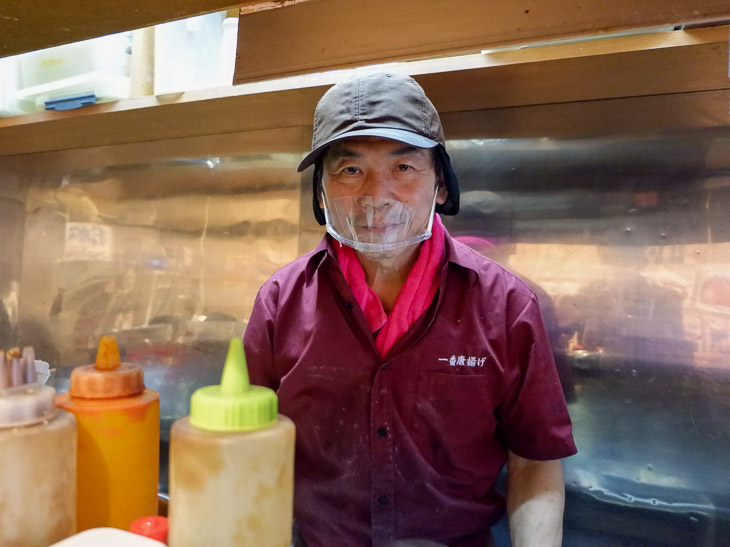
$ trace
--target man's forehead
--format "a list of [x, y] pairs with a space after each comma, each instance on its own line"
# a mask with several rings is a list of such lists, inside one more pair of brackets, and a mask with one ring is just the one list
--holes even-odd
[[325, 152], [325, 158], [342, 157], [358, 157], [363, 152], [371, 150], [378, 150], [387, 152], [389, 155], [398, 156], [411, 154], [418, 155], [430, 155], [431, 149], [416, 147], [403, 142], [375, 137], [353, 137], [338, 141], [329, 146]]

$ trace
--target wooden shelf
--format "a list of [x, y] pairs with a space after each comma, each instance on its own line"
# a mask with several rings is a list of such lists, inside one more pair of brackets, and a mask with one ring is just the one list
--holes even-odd
[[87, 0], [66, 0], [60, 3], [52, 0], [3, 2], [0, 8], [0, 57], [8, 56], [109, 34], [137, 29], [169, 21], [206, 13], [225, 10], [234, 7], [261, 3], [261, 0], [250, 1], [220, 0], [167, 0], [163, 1], [133, 0], [122, 2], [91, 2]]
[[[493, 119], [511, 120], [517, 106], [562, 112], [556, 105], [623, 100], [639, 106], [641, 98], [663, 95], [676, 98], [664, 104], [693, 104], [688, 113], [666, 111], [661, 125], [728, 124], [727, 103], [728, 27], [724, 26], [541, 47], [500, 51], [487, 55], [470, 55], [452, 59], [439, 59], [401, 64], [393, 69], [412, 73], [425, 88], [447, 125], [456, 120], [469, 125], [464, 113], [487, 110], [496, 112]], [[345, 70], [168, 96], [150, 97], [96, 105], [73, 111], [40, 113], [0, 120], [0, 156], [174, 139], [288, 127], [310, 127], [316, 102], [328, 86], [352, 72]], [[593, 132], [612, 120], [601, 120], [599, 114], [591, 123], [581, 120], [582, 131]], [[494, 130], [504, 136], [512, 126], [508, 124]], [[717, 99], [725, 96], [724, 104]]]

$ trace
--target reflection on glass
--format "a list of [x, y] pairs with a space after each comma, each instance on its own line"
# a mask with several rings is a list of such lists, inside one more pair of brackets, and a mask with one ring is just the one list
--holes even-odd
[[[566, 401], [573, 402], [575, 398], [575, 390], [572, 369], [567, 359], [566, 352], [567, 347], [563, 342], [563, 329], [559, 320], [553, 299], [540, 285], [524, 275], [519, 276], [537, 296], [543, 320], [553, 351], [553, 357]], [[484, 237], [465, 235], [456, 235], [455, 239], [486, 256], [505, 268], [511, 271], [510, 257], [514, 252], [515, 246], [505, 237]]]
[[[456, 141], [452, 155], [462, 186], [462, 212], [445, 223], [454, 236], [522, 277], [538, 294], [571, 413], [579, 454], [565, 461], [567, 494], [565, 545], [611, 544], [630, 545], [720, 545], [730, 534], [730, 423], [725, 419], [730, 409], [730, 219], [718, 211], [730, 209], [730, 177], [719, 175], [730, 167], [730, 131], [649, 138], [561, 140], [542, 139]], [[706, 151], [711, 148], [717, 164], [718, 150], [725, 150], [724, 166], [706, 167]]]
[[[258, 287], [277, 269], [297, 256], [300, 180], [294, 169], [298, 154], [259, 154], [255, 155], [178, 160], [162, 158], [146, 164], [104, 165], [47, 173], [42, 178], [29, 176], [25, 205], [16, 200], [21, 213], [8, 228], [25, 231], [26, 237], [9, 238], [23, 255], [19, 328], [19, 343], [33, 345], [39, 358], [52, 363], [51, 381], [59, 391], [67, 391], [71, 368], [93, 361], [100, 335], [115, 334], [124, 360], [143, 364], [147, 386], [161, 393], [162, 441], [166, 441], [171, 422], [188, 413], [190, 394], [199, 386], [218, 383], [229, 339], [242, 336]], [[0, 298], [5, 299], [2, 290], [19, 286], [10, 279], [0, 286]], [[166, 490], [166, 469], [161, 473], [162, 489]]]

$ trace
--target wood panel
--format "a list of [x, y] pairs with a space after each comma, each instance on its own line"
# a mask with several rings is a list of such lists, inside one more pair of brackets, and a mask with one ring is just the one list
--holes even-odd
[[631, 134], [639, 135], [661, 131], [727, 126], [730, 122], [728, 110], [728, 90], [711, 91], [610, 99], [565, 103], [535, 105], [516, 108], [502, 108], [476, 111], [447, 113], [441, 117], [447, 140], [459, 139], [536, 138], [569, 138], [604, 135]]
[[94, 105], [81, 110], [52, 113], [42, 113], [0, 120], [0, 156], [47, 151], [153, 141], [303, 125], [305, 120], [311, 120], [314, 105], [325, 89], [321, 88], [251, 94], [231, 95], [222, 90], [181, 94], [170, 102], [160, 102], [154, 97]]
[[61, 2], [49, 0], [3, 0], [0, 4], [0, 57], [7, 56], [105, 35], [149, 26], [163, 22], [226, 9], [237, 5], [258, 4], [261, 0], [250, 1], [222, 0], [167, 0], [161, 1], [139, 0], [129, 0], [122, 2], [109, 2], [82, 0], [65, 0]]
[[606, 52], [600, 55], [590, 56], [548, 58], [543, 54], [541, 60], [522, 62], [526, 57], [509, 65], [499, 64], [485, 69], [451, 71], [447, 77], [437, 74], [426, 74], [416, 77], [439, 110], [444, 112], [498, 108], [550, 103], [557, 103], [711, 90], [726, 89], [730, 86], [727, 73], [728, 59], [727, 27], [701, 33], [707, 38], [713, 37], [711, 41], [673, 47], [630, 51]]
[[392, 0], [315, 0], [277, 9], [245, 14], [239, 18], [238, 51], [234, 82], [239, 83], [289, 75], [399, 60], [420, 58], [480, 50], [491, 47], [601, 34], [632, 29], [713, 21], [727, 21], [730, 17], [730, 3], [726, 0], [672, 0], [616, 1], [594, 0], [456, 0], [450, 1]]

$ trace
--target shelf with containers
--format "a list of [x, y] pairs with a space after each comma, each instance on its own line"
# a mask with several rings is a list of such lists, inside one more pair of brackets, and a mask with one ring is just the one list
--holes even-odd
[[25, 53], [0, 59], [0, 118], [49, 110], [61, 111], [75, 109], [85, 106], [147, 95], [159, 96], [193, 90], [226, 86], [231, 84], [233, 77], [238, 18], [225, 12], [217, 12], [160, 24], [150, 28], [114, 34]]
[[[634, 115], [651, 109], [658, 116], [645, 116], [652, 127], [658, 122], [668, 128], [690, 124], [726, 124], [727, 56], [728, 26], [625, 37], [598, 41], [520, 49], [404, 63], [394, 69], [411, 72], [430, 95], [449, 126], [451, 119], [459, 120], [454, 129], [463, 123], [488, 123], [499, 137], [520, 134], [525, 108], [554, 113], [551, 130], [575, 132], [577, 127], [587, 133], [603, 131], [607, 126], [637, 128], [643, 117]], [[0, 119], [0, 156], [9, 156], [48, 151], [214, 135], [271, 128], [307, 126], [311, 121], [316, 101], [326, 88], [355, 69], [344, 70], [208, 89], [122, 100], [61, 112], [42, 112]], [[600, 115], [607, 101], [624, 101], [626, 116], [606, 118]], [[569, 120], [559, 115], [566, 105], [579, 102], [586, 115]], [[681, 106], [691, 114], [683, 119], [658, 115]], [[490, 109], [494, 115], [482, 119], [469, 113]], [[509, 92], [502, 86], [494, 86], [493, 81], [508, 82]], [[565, 86], [564, 81], [574, 81], [575, 85]]]

